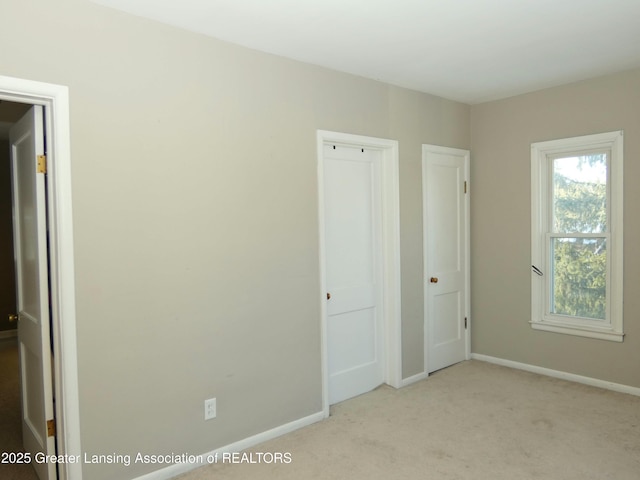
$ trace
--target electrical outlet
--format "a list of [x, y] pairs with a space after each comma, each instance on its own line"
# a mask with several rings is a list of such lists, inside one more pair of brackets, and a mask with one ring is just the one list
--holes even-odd
[[216, 417], [216, 398], [212, 398], [210, 399], [206, 399], [204, 402], [204, 416], [205, 420], [207, 420], [212, 419]]

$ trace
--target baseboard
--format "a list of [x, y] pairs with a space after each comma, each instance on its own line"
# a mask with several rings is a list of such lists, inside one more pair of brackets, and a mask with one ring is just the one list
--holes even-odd
[[238, 452], [307, 426], [325, 419], [324, 412], [319, 412], [311, 415], [280, 426], [209, 452], [195, 456], [204, 459], [200, 462], [175, 464], [139, 477], [133, 480], [168, 480], [192, 470], [215, 462], [206, 460], [208, 459], [221, 458], [223, 453]]
[[617, 392], [640, 396], [640, 388], [616, 383], [570, 373], [518, 362], [480, 354], [472, 353], [471, 356], [472, 359], [482, 361], [521, 370], [561, 379], [575, 382], [605, 389]]
[[428, 374], [427, 372], [423, 372], [406, 378], [401, 380], [401, 387], [405, 387], [412, 384], [428, 378]]
[[17, 329], [13, 329], [13, 330], [0, 331], [0, 340], [9, 339], [17, 337]]

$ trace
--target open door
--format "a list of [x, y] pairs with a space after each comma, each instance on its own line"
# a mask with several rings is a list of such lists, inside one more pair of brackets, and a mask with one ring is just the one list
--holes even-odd
[[324, 205], [324, 224], [327, 300], [327, 333], [329, 377], [329, 403], [334, 404], [369, 391], [384, 383], [384, 346], [383, 269], [381, 191], [382, 153], [378, 150], [361, 147], [325, 144], [323, 153]]
[[[55, 455], [55, 436], [51, 359], [49, 289], [48, 269], [45, 167], [43, 106], [35, 106], [10, 130], [11, 159], [14, 215], [14, 244], [16, 263], [16, 280], [18, 320], [18, 333], [21, 380], [23, 446], [33, 460], [38, 452], [48, 455]], [[52, 480], [56, 478], [55, 462], [31, 462], [41, 480]]]
[[469, 333], [468, 328], [469, 308], [469, 196], [467, 192], [470, 151], [428, 145], [423, 145], [424, 246], [425, 298], [425, 327], [427, 352], [426, 359], [428, 374], [469, 358]]

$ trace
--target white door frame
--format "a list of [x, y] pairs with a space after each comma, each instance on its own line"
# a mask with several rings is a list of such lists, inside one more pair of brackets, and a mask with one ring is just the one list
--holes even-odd
[[[429, 357], [429, 322], [427, 305], [429, 284], [427, 282], [428, 266], [427, 203], [427, 163], [427, 152], [457, 155], [464, 157], [464, 175], [468, 190], [470, 186], [470, 151], [461, 149], [432, 145], [422, 144], [422, 179], [423, 201], [423, 287], [424, 309], [424, 373], [419, 377], [424, 378], [429, 375], [428, 361]], [[466, 258], [465, 277], [465, 288], [466, 292], [465, 307], [465, 316], [467, 320], [467, 327], [465, 331], [465, 360], [471, 359], [470, 346], [471, 321], [470, 312], [470, 190], [465, 197], [465, 212], [466, 234], [464, 240], [464, 246]]]
[[328, 363], [326, 290], [326, 253], [324, 239], [324, 200], [323, 145], [328, 144], [337, 144], [346, 146], [372, 148], [380, 151], [382, 155], [382, 183], [383, 249], [383, 303], [384, 345], [385, 351], [384, 382], [396, 388], [402, 387], [401, 334], [400, 245], [399, 210], [399, 150], [397, 141], [329, 131], [318, 130], [317, 137], [318, 210], [319, 214], [320, 289], [321, 333], [322, 399], [324, 417], [329, 417], [329, 394], [328, 390], [329, 380]]
[[[53, 363], [54, 379], [57, 455], [81, 455], [76, 332], [74, 264], [71, 188], [69, 96], [68, 87], [3, 76], [0, 76], [0, 100], [45, 106], [45, 132], [47, 139], [48, 186], [47, 199], [49, 214], [49, 253], [51, 284], [52, 335], [55, 354]], [[82, 463], [59, 463], [59, 480], [82, 480]]]

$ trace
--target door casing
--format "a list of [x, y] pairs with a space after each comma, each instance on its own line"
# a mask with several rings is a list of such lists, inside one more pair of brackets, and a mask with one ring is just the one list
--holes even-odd
[[[68, 87], [5, 76], [0, 76], [0, 100], [45, 106], [45, 133], [47, 140], [47, 191], [50, 276], [52, 339], [55, 355], [53, 361], [57, 448], [58, 455], [81, 455], [76, 334], [74, 259], [71, 189], [69, 97]], [[58, 473], [60, 480], [82, 480], [82, 464], [60, 463]]]
[[346, 146], [370, 148], [380, 150], [382, 157], [382, 221], [383, 227], [382, 240], [384, 279], [383, 286], [383, 328], [385, 355], [384, 382], [396, 388], [402, 387], [401, 341], [400, 243], [399, 212], [399, 154], [397, 141], [330, 131], [317, 130], [317, 170], [318, 186], [320, 291], [322, 379], [322, 403], [324, 416], [329, 417], [329, 377], [327, 335], [326, 280], [326, 251], [324, 241], [324, 206], [323, 145], [328, 144], [337, 144]]

